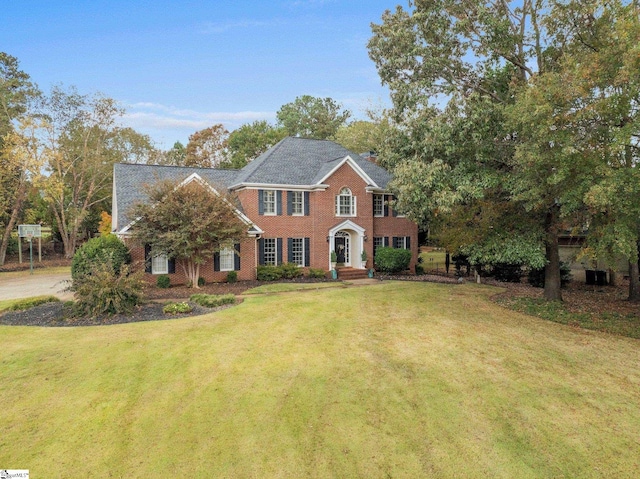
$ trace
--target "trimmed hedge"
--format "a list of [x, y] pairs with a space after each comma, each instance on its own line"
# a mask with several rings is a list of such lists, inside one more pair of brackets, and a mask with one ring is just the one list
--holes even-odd
[[227, 283], [236, 283], [238, 278], [237, 272], [235, 271], [228, 271], [226, 279]]
[[257, 267], [257, 280], [262, 281], [274, 281], [282, 278], [282, 272], [280, 268], [276, 266], [268, 265], [261, 265]]
[[163, 313], [168, 314], [184, 314], [192, 312], [193, 310], [192, 306], [185, 302], [179, 302], [177, 303], [170, 303], [166, 304], [163, 308]]
[[411, 250], [386, 247], [381, 247], [376, 249], [375, 262], [376, 267], [381, 271], [387, 273], [397, 273], [408, 269], [411, 260], [412, 254]]
[[194, 302], [204, 307], [210, 307], [208, 308], [216, 307], [227, 304], [234, 304], [236, 300], [235, 296], [233, 294], [217, 295], [199, 294], [195, 294], [190, 296], [190, 301]]
[[158, 288], [165, 289], [169, 288], [171, 284], [170, 277], [167, 275], [159, 275], [156, 280], [156, 285]]
[[311, 278], [326, 278], [326, 271], [320, 268], [309, 268], [308, 272], [308, 276]]
[[34, 307], [51, 302], [60, 302], [59, 298], [52, 296], [41, 296], [39, 297], [35, 297], [22, 299], [12, 304], [9, 310], [14, 311], [20, 311], [27, 310]]

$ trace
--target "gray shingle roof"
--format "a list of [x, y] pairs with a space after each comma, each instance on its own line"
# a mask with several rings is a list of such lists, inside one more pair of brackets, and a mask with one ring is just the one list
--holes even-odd
[[117, 216], [114, 220], [114, 225], [120, 231], [132, 220], [127, 217], [127, 212], [135, 203], [147, 200], [144, 186], [160, 180], [184, 180], [195, 172], [214, 187], [225, 189], [250, 184], [308, 186], [317, 184], [346, 157], [350, 156], [355, 162], [378, 187], [385, 189], [392, 177], [386, 170], [332, 141], [287, 137], [251, 162], [241, 170], [228, 170], [152, 165], [118, 164], [114, 165], [114, 212]]
[[340, 162], [347, 156], [351, 157], [379, 187], [385, 188], [391, 177], [386, 170], [363, 158], [358, 154], [351, 151], [332, 141], [287, 137], [243, 168], [239, 173], [233, 186], [239, 186], [243, 184], [281, 184], [303, 186], [316, 184]]
[[137, 202], [142, 202], [146, 200], [145, 186], [164, 180], [182, 181], [195, 172], [217, 189], [227, 189], [238, 174], [238, 170], [227, 170], [151, 165], [125, 164], [115, 164], [114, 169], [114, 201], [117, 201], [117, 218], [113, 219], [119, 231], [131, 221], [127, 215], [128, 210]]

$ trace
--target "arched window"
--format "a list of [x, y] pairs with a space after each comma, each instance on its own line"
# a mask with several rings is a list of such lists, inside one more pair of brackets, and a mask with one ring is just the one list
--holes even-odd
[[336, 197], [336, 216], [356, 216], [356, 197], [352, 195], [351, 189], [344, 187]]

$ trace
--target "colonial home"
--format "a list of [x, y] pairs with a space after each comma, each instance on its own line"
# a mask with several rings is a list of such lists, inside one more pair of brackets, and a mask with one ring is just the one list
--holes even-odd
[[[410, 269], [414, 269], [418, 251], [417, 225], [393, 211], [389, 203], [392, 198], [387, 188], [391, 175], [369, 158], [356, 154], [331, 141], [288, 137], [240, 170], [225, 170], [149, 165], [116, 164], [114, 170], [113, 197], [113, 232], [126, 240], [136, 223], [126, 215], [132, 205], [146, 199], [144, 186], [160, 180], [173, 180], [186, 184], [192, 181], [206, 182], [218, 191], [228, 190], [237, 196], [240, 206], [237, 213], [247, 224], [247, 237], [242, 243], [225, 248], [200, 269], [205, 281], [224, 281], [228, 271], [237, 271], [238, 279], [255, 279], [257, 265], [277, 265], [286, 261], [304, 267], [331, 269], [331, 252], [335, 252], [342, 277], [364, 274], [372, 266], [376, 248], [382, 246], [410, 249], [413, 253]], [[141, 246], [132, 248], [134, 259], [145, 260], [149, 274], [169, 274], [174, 284], [184, 282], [181, 272], [165, 254], [150, 258], [148, 250]]]

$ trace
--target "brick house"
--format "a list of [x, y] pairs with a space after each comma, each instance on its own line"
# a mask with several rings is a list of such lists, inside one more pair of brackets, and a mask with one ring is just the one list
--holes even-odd
[[[247, 225], [247, 236], [245, 240], [216, 254], [210, 263], [201, 266], [201, 276], [208, 282], [225, 280], [228, 271], [236, 271], [240, 280], [256, 279], [256, 265], [277, 264], [288, 262], [329, 271], [331, 267], [331, 252], [336, 251], [340, 265], [339, 275], [344, 277], [359, 273], [363, 276], [372, 265], [376, 247], [383, 246], [411, 249], [412, 253], [410, 268], [414, 270], [418, 252], [418, 229], [416, 224], [395, 213], [387, 203], [392, 197], [386, 189], [391, 177], [387, 171], [373, 162], [331, 141], [288, 137], [240, 170], [226, 170], [146, 165], [116, 164], [114, 169], [112, 221], [114, 233], [126, 240], [134, 223], [127, 216], [127, 211], [134, 203], [145, 200], [143, 185], [160, 180], [193, 181], [204, 182], [219, 191], [225, 189], [235, 194], [241, 206], [237, 213]], [[149, 250], [141, 246], [132, 248], [133, 260], [144, 260], [148, 274], [170, 274], [173, 285], [184, 282], [182, 271], [165, 255], [149, 258]], [[368, 261], [363, 261], [361, 252], [366, 252]]]

